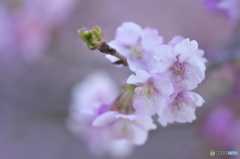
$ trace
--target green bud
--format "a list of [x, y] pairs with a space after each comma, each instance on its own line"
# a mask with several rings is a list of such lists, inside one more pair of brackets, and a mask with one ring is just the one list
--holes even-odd
[[82, 28], [78, 30], [78, 34], [80, 38], [82, 38], [83, 41], [85, 41], [89, 49], [94, 50], [94, 49], [98, 49], [101, 45], [103, 41], [103, 37], [102, 32], [100, 28], [96, 26], [97, 27], [94, 27], [90, 30], [85, 29], [87, 28]]

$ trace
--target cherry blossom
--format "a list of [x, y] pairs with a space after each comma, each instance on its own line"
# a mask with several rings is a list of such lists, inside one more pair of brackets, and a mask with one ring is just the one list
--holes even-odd
[[196, 108], [201, 106], [204, 102], [203, 98], [199, 95], [197, 93], [190, 91], [195, 88], [196, 88], [197, 85], [193, 84], [189, 85], [186, 80], [185, 80], [175, 86], [174, 93], [170, 96], [170, 100], [169, 101], [168, 106], [159, 117], [158, 121], [160, 122], [162, 126], [166, 126], [169, 123], [178, 122], [180, 123], [191, 122], [196, 119], [195, 112]]
[[169, 74], [170, 74], [172, 80], [173, 78], [175, 82], [180, 82], [185, 79], [186, 79], [191, 83], [200, 83], [205, 77], [205, 73], [204, 73], [206, 69], [205, 64], [206, 60], [202, 57], [203, 53], [198, 48], [198, 43], [195, 41], [190, 41], [189, 39], [185, 39], [178, 43], [173, 47], [169, 45], [164, 45], [158, 46], [155, 50], [156, 53], [154, 57], [158, 60], [158, 71], [161, 72], [165, 72]]
[[167, 101], [169, 97], [173, 92], [173, 88], [172, 84], [169, 79], [165, 76], [160, 74], [150, 74], [143, 70], [136, 71], [136, 75], [132, 75], [128, 78], [127, 83], [136, 85], [135, 91], [137, 95], [133, 103], [133, 106], [139, 115], [153, 115], [156, 113], [161, 114], [163, 110], [167, 105]]
[[[115, 39], [109, 43], [110, 46], [116, 49], [120, 53], [127, 58], [127, 61], [129, 65], [129, 67], [132, 71], [143, 70], [149, 71], [155, 68], [156, 66], [157, 61], [153, 58], [154, 53], [154, 49], [155, 47], [160, 45], [164, 42], [162, 37], [158, 35], [158, 31], [156, 29], [148, 28], [143, 29], [138, 25], [134, 23], [130, 22], [126, 22], [121, 25], [121, 26], [117, 28]], [[118, 60], [117, 58], [110, 55], [105, 56], [113, 62], [114, 62]]]
[[117, 91], [116, 87], [110, 77], [106, 73], [102, 72], [97, 72], [87, 77], [82, 83], [75, 86], [73, 92], [73, 98], [72, 103], [70, 109], [70, 115], [67, 121], [68, 128], [76, 135], [84, 139], [88, 146], [90, 152], [97, 155], [105, 153], [108, 153], [115, 156], [124, 156], [130, 153], [133, 147], [131, 143], [126, 140], [110, 140], [105, 134], [106, 129], [98, 127], [93, 126], [92, 123], [100, 115], [105, 113], [108, 109], [110, 105], [117, 96]]
[[104, 134], [109, 138], [112, 139], [123, 139], [127, 140], [135, 145], [141, 145], [145, 143], [147, 139], [149, 130], [156, 129], [156, 125], [154, 124], [152, 119], [150, 116], [140, 117], [134, 114], [129, 115], [121, 114], [115, 111], [108, 111], [101, 115], [93, 121], [93, 126], [105, 128], [107, 129]]

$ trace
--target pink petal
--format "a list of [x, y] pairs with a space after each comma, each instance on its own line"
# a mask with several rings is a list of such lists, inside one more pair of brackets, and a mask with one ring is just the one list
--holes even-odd
[[129, 49], [130, 45], [129, 47], [122, 45], [120, 43], [119, 44], [117, 40], [112, 40], [114, 41], [111, 41], [107, 44], [118, 51], [116, 52], [120, 52], [119, 53], [126, 57], [130, 55], [129, 54], [131, 53], [130, 47]]
[[139, 126], [143, 129], [150, 130], [158, 128], [157, 127], [154, 123], [152, 118], [148, 116], [144, 116], [144, 117], [139, 118], [135, 120], [135, 123], [139, 125], [141, 125]]
[[172, 112], [170, 110], [167, 110], [163, 111], [163, 113], [159, 116], [158, 121], [164, 128], [168, 123], [173, 123], [174, 122], [174, 118]]
[[141, 116], [149, 115], [150, 116], [154, 115], [156, 112], [156, 107], [155, 107], [153, 99], [149, 98], [151, 99], [148, 99], [147, 96], [137, 96], [134, 101], [133, 103], [133, 107], [135, 108], [137, 114]]
[[203, 70], [202, 70], [197, 66], [191, 65], [189, 69], [187, 70], [185, 74], [186, 74], [186, 77], [190, 83], [198, 83], [203, 82], [201, 81], [205, 78], [205, 74]]
[[115, 38], [120, 44], [125, 45], [123, 44], [128, 45], [132, 45], [137, 42], [138, 39], [140, 35], [142, 30], [140, 26], [134, 23], [130, 22], [126, 22], [121, 25], [121, 26], [117, 28], [116, 36]]
[[182, 62], [197, 50], [198, 46], [198, 43], [197, 42], [193, 40], [194, 41], [189, 41], [191, 40], [187, 38], [187, 39], [184, 40], [179, 43], [174, 47], [174, 51], [176, 54], [180, 54], [179, 60], [181, 61], [179, 62]]
[[158, 60], [159, 62], [158, 66], [158, 70], [161, 72], [163, 72], [169, 69], [171, 65], [172, 65], [174, 61], [176, 61], [175, 55], [173, 53], [172, 47], [168, 45], [162, 45], [155, 48], [155, 53], [154, 58]]
[[187, 122], [191, 122], [196, 119], [195, 112], [195, 107], [189, 106], [187, 106], [185, 107], [179, 111], [178, 111], [176, 119], [176, 122], [184, 123]]
[[157, 91], [164, 97], [169, 97], [173, 92], [173, 86], [171, 82], [168, 77], [161, 75], [155, 74], [157, 75], [154, 75], [153, 81], [154, 89], [155, 87]]
[[200, 95], [194, 92], [188, 92], [188, 95], [191, 100], [194, 101], [195, 105], [200, 107], [201, 106], [202, 106], [205, 101], [204, 100]]
[[132, 125], [132, 128], [134, 132], [134, 136], [133, 134], [131, 141], [132, 139], [132, 142], [136, 145], [143, 145], [146, 141], [148, 137], [148, 130], [143, 130], [140, 128], [134, 125]]
[[146, 49], [154, 49], [154, 47], [161, 45], [163, 43], [163, 39], [162, 37], [158, 35], [158, 31], [155, 29], [150, 28], [146, 28], [142, 31], [141, 36], [141, 40], [142, 46]]
[[147, 82], [150, 77], [150, 73], [149, 75], [146, 71], [142, 70], [140, 70], [136, 72], [136, 75], [132, 75], [127, 79], [127, 83], [130, 84], [135, 84], [135, 85], [143, 83], [147, 83]]
[[106, 126], [111, 123], [117, 120], [116, 116], [115, 116], [117, 113], [113, 111], [109, 111], [99, 116], [93, 121], [92, 125], [98, 127], [102, 127]]
[[116, 114], [116, 116], [115, 114], [116, 118], [122, 118], [132, 120], [130, 121], [137, 119], [137, 116], [134, 114], [129, 115], [123, 114]]
[[177, 46], [175, 45], [182, 41], [185, 39], [181, 36], [174, 36], [171, 41], [168, 42], [168, 46], [169, 45], [173, 47]]

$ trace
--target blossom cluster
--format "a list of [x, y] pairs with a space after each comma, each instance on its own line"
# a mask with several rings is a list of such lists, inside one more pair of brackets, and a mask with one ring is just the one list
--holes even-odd
[[[116, 152], [113, 145], [117, 144], [118, 150], [122, 152], [127, 152], [123, 149], [128, 149], [128, 153], [133, 145], [141, 145], [145, 143], [147, 139], [149, 130], [158, 128], [151, 117], [157, 113], [159, 122], [163, 127], [170, 123], [177, 122], [181, 123], [190, 122], [196, 119], [195, 112], [196, 108], [201, 106], [204, 102], [203, 98], [198, 94], [192, 91], [205, 78], [206, 60], [203, 56], [205, 52], [198, 48], [198, 43], [187, 38], [186, 39], [180, 36], [175, 36], [171, 41], [166, 44], [163, 43], [163, 38], [159, 35], [157, 30], [152, 28], [147, 28], [143, 29], [137, 24], [130, 22], [126, 22], [117, 28], [115, 39], [108, 44], [126, 58], [129, 68], [134, 74], [129, 76], [121, 94], [117, 96], [116, 88], [109, 76], [103, 73], [97, 73], [85, 79], [85, 81], [76, 86], [73, 92], [73, 104], [72, 102], [70, 117], [68, 121], [70, 129], [77, 134], [79, 134], [85, 139], [89, 146], [91, 151], [107, 152], [111, 153]], [[107, 58], [116, 64], [117, 58], [110, 55], [106, 55]]]

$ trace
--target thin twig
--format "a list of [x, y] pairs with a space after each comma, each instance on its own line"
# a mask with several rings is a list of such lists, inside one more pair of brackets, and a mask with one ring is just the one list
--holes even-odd
[[116, 57], [120, 59], [119, 61], [114, 62], [114, 64], [123, 64], [124, 66], [128, 66], [128, 64], [126, 58], [122, 55], [115, 50], [117, 49], [115, 49], [110, 46], [105, 42], [102, 42], [102, 43], [98, 50], [103, 53], [109, 54]]

